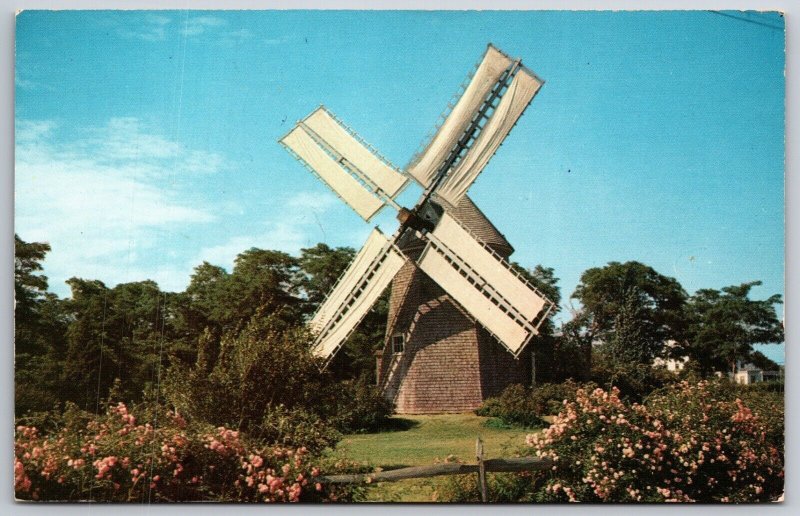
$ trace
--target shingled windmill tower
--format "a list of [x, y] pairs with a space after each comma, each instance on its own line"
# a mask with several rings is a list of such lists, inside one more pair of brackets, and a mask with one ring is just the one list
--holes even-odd
[[[316, 336], [313, 352], [329, 362], [390, 283], [392, 288], [386, 338], [378, 378], [385, 396], [395, 403], [398, 413], [458, 412], [472, 409], [510, 384], [529, 382], [531, 373], [530, 351], [525, 348], [554, 305], [519, 275], [507, 261], [514, 248], [465, 194], [540, 89], [543, 81], [517, 61], [490, 45], [476, 69], [462, 87], [463, 93], [445, 114], [435, 133], [402, 171], [394, 167], [324, 107], [317, 108], [281, 139], [280, 143], [367, 222], [386, 204], [397, 210], [400, 227], [388, 238], [376, 227], [309, 323]], [[412, 179], [425, 190], [412, 210], [400, 206], [395, 199]]]

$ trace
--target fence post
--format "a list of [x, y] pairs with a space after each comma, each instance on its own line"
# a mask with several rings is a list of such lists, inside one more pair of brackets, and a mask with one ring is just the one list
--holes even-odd
[[478, 482], [481, 494], [481, 499], [483, 503], [488, 502], [488, 491], [487, 487], [485, 466], [483, 460], [484, 453], [483, 448], [483, 443], [479, 435], [476, 442], [476, 455], [478, 467]]

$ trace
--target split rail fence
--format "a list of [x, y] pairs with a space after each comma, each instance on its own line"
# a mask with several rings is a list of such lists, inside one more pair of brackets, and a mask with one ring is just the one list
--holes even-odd
[[483, 503], [488, 501], [488, 495], [486, 479], [486, 472], [506, 472], [537, 471], [547, 469], [553, 466], [553, 462], [547, 458], [524, 457], [512, 458], [483, 459], [483, 441], [479, 438], [476, 443], [476, 464], [448, 463], [411, 467], [371, 473], [332, 475], [320, 477], [318, 481], [331, 484], [355, 484], [379, 482], [392, 482], [406, 479], [478, 473], [478, 482]]

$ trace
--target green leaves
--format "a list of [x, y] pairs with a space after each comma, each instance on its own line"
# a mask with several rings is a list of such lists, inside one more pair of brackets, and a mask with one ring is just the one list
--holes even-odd
[[584, 308], [591, 313], [599, 334], [609, 340], [610, 332], [614, 331], [620, 321], [619, 317], [634, 317], [642, 321], [641, 331], [648, 340], [664, 342], [668, 339], [679, 336], [682, 326], [681, 309], [687, 298], [687, 294], [677, 280], [662, 275], [650, 267], [636, 261], [630, 261], [625, 263], [611, 262], [606, 267], [589, 269], [582, 275], [581, 282], [571, 297], [580, 301]]
[[685, 327], [683, 308], [688, 296], [677, 280], [662, 275], [650, 267], [638, 262], [632, 261], [626, 263], [610, 262], [606, 267], [589, 269], [581, 276], [581, 282], [571, 297], [581, 302], [583, 309], [575, 319], [579, 327], [569, 326], [565, 334], [577, 340], [588, 340], [597, 345], [594, 349], [599, 356], [594, 361], [594, 370], [598, 380], [609, 385], [624, 384], [645, 386], [651, 379], [650, 367], [655, 357], [663, 356], [670, 352], [667, 343], [681, 338]]
[[774, 295], [764, 300], [752, 300], [748, 297], [753, 287], [761, 285], [759, 281], [726, 287], [720, 290], [708, 289], [700, 290], [689, 300], [686, 313], [689, 324], [687, 335], [687, 353], [698, 365], [702, 373], [706, 374], [714, 370], [725, 371], [734, 371], [737, 361], [749, 361], [753, 352], [753, 345], [763, 343], [779, 343], [784, 341], [783, 325], [776, 316], [775, 305], [782, 302], [780, 295]]
[[340, 276], [352, 260], [355, 255], [354, 249], [347, 247], [331, 248], [322, 242], [311, 248], [302, 249], [299, 261], [303, 274], [299, 283], [305, 293], [306, 298], [313, 310], [321, 303], [333, 287]]

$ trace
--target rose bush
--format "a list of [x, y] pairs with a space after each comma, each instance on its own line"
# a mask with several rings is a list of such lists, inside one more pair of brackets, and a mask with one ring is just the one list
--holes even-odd
[[[742, 390], [722, 382], [702, 381], [698, 383], [680, 382], [651, 395], [644, 404], [631, 404], [621, 401], [618, 390], [578, 389], [575, 401], [567, 401], [552, 425], [541, 433], [528, 435], [520, 454], [551, 458], [555, 464], [549, 472], [497, 475], [493, 482], [496, 501], [585, 502], [754, 502], [775, 500], [783, 492], [784, 474], [783, 439], [783, 405], [779, 402], [742, 394]], [[447, 495], [451, 500], [468, 501], [478, 499], [473, 487], [474, 478], [453, 482]]]
[[355, 492], [342, 489], [331, 491], [316, 481], [321, 471], [314, 465], [306, 447], [290, 448], [261, 444], [232, 429], [199, 424], [189, 424], [179, 413], [151, 413], [148, 422], [141, 422], [123, 402], [111, 405], [104, 416], [89, 419], [67, 415], [60, 430], [47, 434], [32, 426], [21, 425], [17, 427], [15, 443], [15, 492], [18, 499], [77, 501], [85, 500], [136, 502], [192, 501], [197, 500], [260, 502], [331, 501], [351, 499]]

